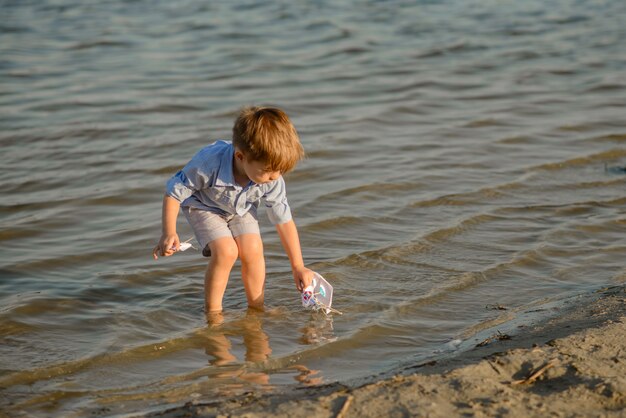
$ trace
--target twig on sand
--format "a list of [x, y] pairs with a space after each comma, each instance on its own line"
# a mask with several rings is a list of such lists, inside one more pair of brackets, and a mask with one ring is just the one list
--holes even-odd
[[510, 383], [514, 385], [525, 384], [531, 384], [540, 377], [543, 373], [555, 365], [555, 360], [551, 360], [532, 372], [529, 376], [524, 379], [517, 380]]
[[344, 418], [353, 399], [353, 395], [348, 394], [345, 400], [341, 409], [338, 413], [336, 417], [337, 418]]
[[509, 340], [513, 339], [507, 334], [503, 333], [498, 330], [496, 334], [492, 336], [487, 338], [478, 344], [477, 343], [476, 347], [480, 347], [485, 346], [491, 343], [492, 342], [497, 340], [498, 341]]
[[491, 367], [497, 374], [501, 374], [500, 372], [492, 362], [488, 359], [486, 359], [487, 362]]

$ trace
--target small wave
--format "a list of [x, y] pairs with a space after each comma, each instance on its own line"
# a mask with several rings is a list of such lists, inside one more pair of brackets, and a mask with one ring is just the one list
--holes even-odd
[[117, 110], [117, 113], [128, 114], [139, 114], [162, 113], [176, 113], [195, 112], [205, 110], [202, 108], [197, 106], [178, 104], [161, 104], [155, 106], [143, 108], [129, 108], [121, 109]]
[[37, 326], [8, 318], [4, 317], [0, 323], [0, 334], [3, 339], [12, 336], [34, 332], [40, 328]]
[[[547, 213], [555, 209], [560, 209], [574, 205], [580, 206], [587, 205], [594, 207], [603, 207], [607, 206], [620, 207], [626, 203], [626, 197], [618, 197], [605, 200], [583, 201], [572, 203], [539, 204], [529, 204], [521, 206], [503, 206], [496, 209], [495, 213], [499, 215], [517, 213], [515, 214], [526, 215], [534, 212]], [[620, 179], [620, 183], [624, 182]]]
[[498, 140], [497, 143], [511, 145], [527, 145], [535, 143], [539, 142], [538, 141], [538, 139], [533, 137], [527, 136], [523, 136], [519, 135], [521, 136], [515, 136], [504, 138]]
[[400, 192], [406, 192], [411, 191], [421, 186], [421, 183], [405, 182], [401, 183], [376, 183], [353, 187], [340, 190], [319, 196], [315, 201], [323, 201], [328, 200], [332, 201], [337, 199], [355, 195], [359, 195], [366, 200], [370, 200], [366, 197], [371, 195], [371, 199], [380, 199], [383, 194], [394, 194]]
[[352, 56], [361, 55], [372, 51], [372, 49], [368, 47], [359, 46], [353, 45], [355, 46], [346, 46], [339, 48], [333, 50], [328, 52], [325, 52], [320, 56], [316, 59], [321, 60], [343, 56]]
[[613, 149], [607, 151], [571, 159], [559, 162], [543, 164], [532, 168], [531, 171], [554, 171], [563, 170], [571, 168], [590, 165], [608, 161], [611, 161], [626, 157], [626, 149]]
[[44, 271], [51, 272], [57, 269], [62, 270], [67, 269], [67, 266], [72, 266], [73, 269], [86, 266], [90, 266], [97, 262], [104, 264], [113, 259], [122, 259], [129, 254], [123, 248], [116, 251], [105, 250], [99, 251], [81, 251], [80, 254], [67, 254], [54, 257], [41, 257], [27, 261], [23, 261], [13, 266], [9, 263], [7, 267], [12, 268], [18, 268], [23, 271]]
[[554, 16], [548, 17], [547, 22], [550, 23], [554, 23], [560, 25], [575, 24], [585, 22], [590, 20], [590, 17], [585, 15], [573, 15], [564, 17], [558, 16]]
[[500, 54], [500, 57], [506, 59], [512, 59], [518, 61], [528, 61], [537, 59], [542, 58], [543, 55], [538, 51], [534, 50], [522, 49], [521, 50], [511, 51], [507, 51]]
[[96, 48], [123, 47], [125, 48], [133, 46], [130, 42], [119, 41], [107, 40], [96, 40], [98, 41], [81, 42], [73, 45], [67, 48], [69, 50], [82, 50]]
[[217, 26], [214, 25], [209, 23], [196, 23], [188, 24], [190, 23], [185, 23], [181, 29], [185, 31], [211, 31], [217, 29]]
[[479, 128], [497, 126], [507, 126], [507, 124], [502, 121], [496, 119], [490, 118], [486, 119], [480, 119], [472, 121], [464, 125], [465, 127], [472, 128]]
[[[10, 215], [13, 214], [22, 214], [27, 212], [36, 208], [38, 212], [45, 209], [57, 208], [72, 199], [47, 199], [34, 199], [26, 203], [18, 202], [7, 204], [0, 204], [0, 214]], [[51, 226], [50, 224], [45, 226]]]
[[413, 266], [414, 268], [431, 270], [444, 271], [448, 273], [456, 273], [457, 271], [447, 266], [441, 266], [430, 264], [420, 261], [411, 261], [420, 253], [428, 253], [433, 251], [434, 247], [448, 241], [453, 237], [467, 232], [480, 225], [504, 219], [501, 215], [487, 214], [477, 214], [469, 217], [461, 221], [456, 225], [446, 228], [439, 229], [426, 234], [417, 241], [413, 241], [399, 245], [394, 245], [384, 248], [353, 254], [335, 261], [334, 265], [351, 266], [355, 266], [364, 269], [380, 269], [390, 265], [401, 266]]
[[28, 33], [32, 31], [32, 29], [24, 25], [20, 26], [13, 24], [9, 23], [8, 18], [0, 24], [0, 34], [18, 33], [22, 34], [23, 33]]
[[456, 92], [476, 89], [484, 87], [484, 84], [480, 83], [475, 83], [449, 82], [440, 80], [426, 79], [411, 82], [411, 83], [399, 85], [395, 84], [392, 88], [385, 90], [390, 93], [406, 93], [415, 90], [429, 89], [443, 91]]
[[65, 101], [36, 105], [28, 108], [28, 110], [38, 112], [53, 112], [91, 108], [104, 108], [128, 104], [128, 102], [116, 101], [110, 101], [90, 102], [78, 100], [73, 100], [71, 101]]
[[463, 41], [442, 46], [438, 46], [430, 48], [415, 55], [414, 56], [415, 59], [421, 59], [438, 57], [446, 55], [469, 52], [473, 52], [485, 50], [487, 47], [483, 45]]
[[307, 224], [304, 228], [309, 232], [324, 230], [333, 230], [340, 225], [342, 228], [347, 227], [353, 227], [361, 225], [370, 221], [361, 217], [345, 216], [340, 216], [313, 223]]
[[[599, 131], [605, 131], [610, 128], [614, 128], [616, 129], [623, 130], [626, 126], [623, 120], [615, 119], [611, 120], [600, 120], [590, 121], [583, 124], [562, 125], [557, 128], [559, 131], [570, 132], [587, 132], [596, 130]], [[593, 105], [593, 107], [595, 110], [598, 106], [602, 108], [603, 104]], [[613, 104], [608, 103], [609, 107]]]
[[4, 229], [0, 230], [0, 241], [10, 241], [22, 239], [27, 238], [32, 238], [43, 234], [44, 232], [39, 229], [35, 229], [29, 226], [25, 227], [18, 228], [14, 227], [4, 227]]
[[[622, 84], [614, 83], [602, 83], [590, 87], [584, 92], [588, 93], [599, 92], [599, 93], [610, 92], [610, 93], [614, 92], [618, 92], [622, 90], [626, 89], [626, 85]], [[623, 102], [622, 103], [623, 106]]]
[[483, 270], [463, 272], [456, 275], [448, 275], [448, 280], [442, 285], [436, 286], [427, 293], [406, 299], [403, 302], [392, 305], [387, 309], [383, 318], [396, 320], [400, 317], [412, 316], [416, 311], [450, 297], [455, 293], [468, 291], [468, 290], [492, 280], [497, 280], [502, 276], [505, 271], [517, 268], [524, 268], [542, 262], [543, 258], [538, 251], [539, 247], [529, 249], [515, 254], [508, 260], [489, 267]]
[[80, 201], [82, 205], [89, 206], [94, 206], [98, 207], [105, 206], [124, 206], [128, 205], [141, 203], [145, 201], [144, 199], [136, 195], [130, 194], [118, 194], [120, 195], [115, 195], [99, 197], [95, 197], [90, 199], [81, 199]]
[[177, 172], [182, 168], [182, 165], [178, 164], [179, 165], [174, 165], [161, 167], [149, 170], [146, 171], [151, 174], [162, 175], [172, 175]]
[[465, 193], [452, 194], [438, 197], [433, 199], [417, 201], [408, 205], [409, 208], [429, 207], [440, 206], [462, 206], [474, 204], [482, 202], [486, 199], [492, 200], [507, 196], [509, 192], [513, 192], [527, 186], [525, 186], [516, 182], [512, 182], [490, 187], [486, 187], [478, 190]]
[[468, 217], [452, 227], [444, 228], [434, 231], [424, 236], [423, 239], [431, 243], [438, 243], [449, 240], [452, 237], [463, 233], [478, 225], [494, 221], [500, 219], [498, 216], [487, 214], [479, 214]]
[[[69, 178], [69, 176], [57, 176], [55, 179], [51, 174], [45, 173], [45, 175], [35, 178], [28, 179], [20, 178], [10, 182], [6, 182], [0, 186], [0, 191], [14, 196], [19, 193], [23, 196], [26, 196], [32, 193], [43, 192], [51, 190], [60, 189], [66, 185]], [[8, 208], [15, 205], [7, 204], [6, 200], [4, 205], [0, 204], [0, 208]], [[50, 200], [46, 200], [47, 203], [51, 203]], [[51, 199], [55, 201], [57, 199]]]

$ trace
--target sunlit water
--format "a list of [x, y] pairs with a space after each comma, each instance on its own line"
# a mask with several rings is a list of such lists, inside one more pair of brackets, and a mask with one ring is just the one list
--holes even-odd
[[[622, 1], [366, 1], [268, 2], [15, 0], [0, 2], [0, 241], [0, 408], [10, 414], [78, 415], [144, 412], [194, 401], [210, 401], [250, 390], [260, 392], [365, 377], [447, 351], [453, 338], [471, 342], [476, 332], [538, 304], [626, 280], [626, 3]], [[267, 262], [267, 313], [247, 313], [239, 272], [234, 271], [226, 294], [224, 324], [209, 326], [203, 312], [203, 273], [207, 261], [192, 250], [155, 262], [149, 255], [160, 233], [160, 207], [165, 181], [201, 147], [220, 137], [228, 139], [236, 110], [244, 104], [275, 104], [287, 109], [298, 129], [309, 157], [287, 178], [290, 202], [299, 226], [306, 263], [336, 286], [334, 306], [345, 314], [325, 318], [302, 310], [279, 239], [265, 216], [261, 215]], [[183, 240], [193, 235], [181, 216], [178, 229]], [[506, 305], [508, 312], [485, 309], [490, 304]]]

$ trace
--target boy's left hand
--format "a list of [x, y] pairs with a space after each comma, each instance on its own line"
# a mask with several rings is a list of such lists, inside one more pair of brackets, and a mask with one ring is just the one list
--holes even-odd
[[311, 270], [303, 266], [303, 267], [293, 269], [293, 275], [297, 290], [302, 293], [303, 290], [310, 285], [313, 279], [315, 273]]

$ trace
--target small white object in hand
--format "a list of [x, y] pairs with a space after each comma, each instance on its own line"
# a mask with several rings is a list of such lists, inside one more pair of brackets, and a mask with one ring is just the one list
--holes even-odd
[[[193, 238], [190, 238], [190, 239], [184, 242], [181, 242], [179, 245], [179, 250], [177, 251], [185, 251], [189, 249], [189, 248], [193, 248], [192, 244], [189, 241]], [[175, 251], [175, 247], [171, 247], [173, 248], [171, 249]]]

